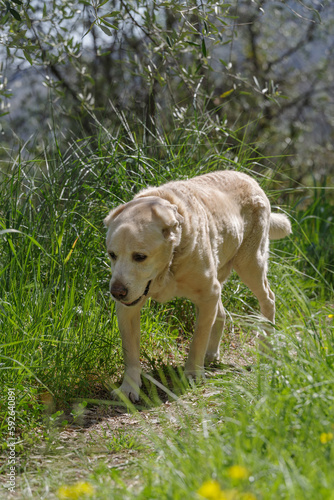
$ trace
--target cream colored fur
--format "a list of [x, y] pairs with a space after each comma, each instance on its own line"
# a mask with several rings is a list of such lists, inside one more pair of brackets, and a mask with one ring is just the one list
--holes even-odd
[[271, 214], [270, 204], [265, 194], [255, 180], [242, 173], [231, 171], [217, 171], [185, 181], [178, 181], [143, 190], [130, 202], [111, 211], [104, 221], [107, 228], [106, 245], [111, 258], [112, 272], [110, 290], [116, 301], [116, 309], [124, 353], [125, 373], [120, 390], [133, 401], [138, 401], [141, 383], [139, 354], [140, 344], [140, 310], [149, 296], [162, 303], [176, 297], [185, 297], [195, 304], [197, 312], [197, 322], [185, 369], [188, 377], [198, 377], [204, 375], [204, 362], [219, 361], [219, 345], [225, 323], [225, 313], [221, 300], [221, 288], [233, 268], [258, 299], [262, 314], [273, 324], [275, 319], [275, 297], [267, 282], [267, 266], [269, 239], [280, 239], [292, 232], [289, 220], [284, 214]]

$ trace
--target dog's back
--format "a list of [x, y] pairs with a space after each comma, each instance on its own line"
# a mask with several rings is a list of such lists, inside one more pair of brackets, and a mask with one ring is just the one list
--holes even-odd
[[228, 225], [235, 212], [244, 220], [245, 230], [252, 227], [252, 220], [260, 216], [269, 223], [269, 239], [279, 239], [283, 238], [291, 233], [291, 224], [287, 216], [283, 214], [273, 214], [267, 196], [257, 182], [247, 174], [230, 170], [212, 172], [183, 181], [172, 181], [159, 187], [147, 188], [137, 194], [136, 198], [151, 196], [159, 196], [173, 203], [177, 204], [181, 214], [183, 215], [190, 211], [194, 214], [193, 205], [200, 203], [204, 204], [206, 209], [217, 218], [222, 218], [224, 224]]

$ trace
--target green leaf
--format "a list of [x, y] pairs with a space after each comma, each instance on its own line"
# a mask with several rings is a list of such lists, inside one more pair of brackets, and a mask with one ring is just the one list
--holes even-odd
[[24, 49], [23, 48], [23, 52], [26, 59], [30, 64], [31, 65], [33, 65], [33, 63], [32, 59], [28, 50]]
[[27, 26], [30, 30], [32, 25], [31, 22], [31, 21], [26, 11], [24, 11], [24, 13], [27, 25]]
[[100, 28], [106, 35], [111, 36], [112, 36], [112, 32], [109, 30], [110, 29], [102, 25], [99, 25]]
[[105, 20], [106, 19], [100, 18], [100, 21], [108, 27], [115, 29], [116, 29], [118, 28], [114, 25]]
[[0, 25], [2, 25], [6, 24], [6, 21], [7, 23], [9, 17], [9, 13], [7, 11], [4, 16], [0, 17]]
[[194, 46], [199, 47], [199, 44], [195, 42], [193, 42], [189, 40], [188, 39], [185, 43], [188, 45], [190, 45]]
[[96, 21], [95, 19], [87, 31], [83, 36], [83, 38], [91, 31], [93, 27], [96, 23]]
[[120, 11], [115, 11], [111, 12], [102, 16], [101, 15], [101, 19], [105, 17], [116, 17], [119, 13], [120, 15]]
[[11, 8], [9, 10], [12, 15], [16, 20], [20, 21], [22, 20], [20, 15], [15, 9]]
[[99, 8], [106, 4], [109, 0], [102, 0], [100, 4], [98, 5], [98, 9]]
[[227, 67], [229, 63], [223, 60], [224, 59], [219, 59], [220, 62], [226, 67]]
[[315, 16], [318, 20], [318, 21], [321, 25], [322, 21], [321, 16], [317, 9], [311, 9], [315, 15]]
[[202, 53], [204, 57], [207, 57], [207, 53], [206, 46], [204, 38], [203, 38], [201, 46], [202, 50]]

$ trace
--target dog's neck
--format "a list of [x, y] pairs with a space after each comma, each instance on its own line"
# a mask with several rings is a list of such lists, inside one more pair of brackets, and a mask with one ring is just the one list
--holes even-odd
[[[169, 281], [173, 276], [174, 272], [173, 273], [173, 269], [175, 266], [175, 257], [176, 251], [180, 244], [172, 247], [170, 255], [170, 258], [168, 262], [162, 271], [158, 275], [154, 280], [154, 284], [156, 284], [161, 288], [167, 286], [167, 285]], [[182, 237], [181, 240], [182, 242]]]

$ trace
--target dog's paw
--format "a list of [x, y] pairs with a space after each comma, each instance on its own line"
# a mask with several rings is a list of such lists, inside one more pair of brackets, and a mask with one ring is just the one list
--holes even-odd
[[212, 363], [219, 363], [220, 359], [220, 355], [219, 350], [215, 352], [207, 352], [205, 358], [205, 365], [208, 365]]
[[272, 340], [273, 340], [272, 336], [270, 336], [270, 332], [266, 331], [267, 330], [260, 328], [256, 335], [256, 339], [258, 348], [260, 355], [271, 355], [273, 350]]
[[140, 385], [135, 383], [133, 380], [127, 381], [125, 379], [119, 388], [112, 391], [111, 395], [113, 399], [118, 400], [124, 401], [124, 398], [129, 400], [130, 402], [135, 403], [139, 401]]
[[137, 403], [139, 400], [139, 386], [137, 391], [132, 387], [123, 387], [123, 383], [120, 388], [113, 390], [111, 394], [112, 399], [121, 401], [128, 400], [132, 403]]
[[205, 374], [204, 367], [202, 368], [198, 367], [194, 368], [185, 366], [185, 372], [184, 370], [185, 375], [190, 382], [193, 382], [202, 380], [205, 378]]

